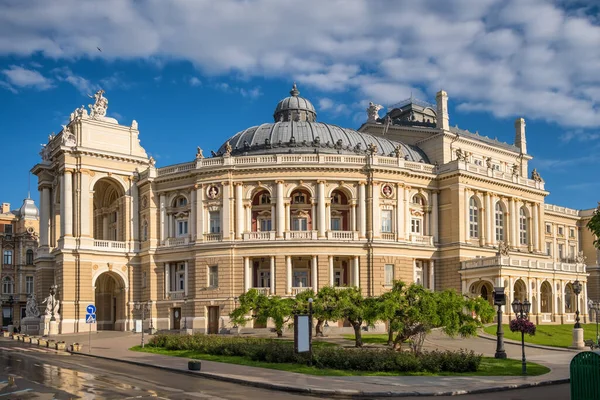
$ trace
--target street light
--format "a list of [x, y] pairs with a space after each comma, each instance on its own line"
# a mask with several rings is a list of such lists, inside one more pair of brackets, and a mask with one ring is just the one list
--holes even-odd
[[144, 303], [142, 304], [138, 303], [134, 305], [134, 309], [138, 311], [141, 311], [142, 315], [142, 331], [141, 342], [141, 346], [143, 349], [145, 344], [144, 341], [144, 330], [143, 323], [144, 325], [145, 315], [146, 311], [150, 311], [150, 308], [148, 303]]
[[574, 327], [575, 328], [581, 328], [579, 314], [579, 305], [578, 296], [581, 292], [582, 288], [582, 284], [577, 280], [572, 283], [573, 291], [576, 296], [576, 321]]
[[502, 359], [506, 359], [507, 357], [504, 347], [504, 343], [503, 341], [504, 335], [502, 321], [502, 306], [506, 305], [505, 287], [495, 287], [493, 292], [494, 298], [494, 305], [498, 306], [497, 317], [497, 346], [495, 356], [495, 358]]
[[[512, 307], [513, 311], [518, 319], [527, 319], [528, 313], [530, 312], [531, 304], [527, 299], [522, 304], [520, 300], [515, 299], [512, 303]], [[526, 362], [524, 340], [524, 331], [521, 331], [522, 337], [522, 374], [526, 375], [527, 371], [526, 370]]]

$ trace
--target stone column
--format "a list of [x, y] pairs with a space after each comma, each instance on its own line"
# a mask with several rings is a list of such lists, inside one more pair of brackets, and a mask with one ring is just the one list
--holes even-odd
[[381, 236], [381, 217], [379, 199], [380, 187], [378, 183], [374, 182], [372, 184], [372, 202], [373, 206], [372, 221], [371, 221], [373, 232], [373, 237], [377, 238]]
[[189, 271], [188, 261], [185, 261], [184, 278], [184, 296], [187, 296], [188, 294], [188, 269]]
[[511, 305], [514, 300], [514, 284], [513, 277], [509, 275], [508, 279], [509, 283], [508, 292], [508, 300], [506, 308], [509, 319], [510, 321], [510, 316], [512, 312], [512, 307]]
[[435, 291], [435, 277], [434, 260], [430, 260], [429, 263], [429, 289], [433, 291]]
[[276, 208], [274, 204], [272, 204], [271, 207], [271, 230], [274, 231], [276, 230]]
[[[160, 194], [160, 205], [159, 203], [160, 210], [160, 244], [164, 244], [167, 234], [166, 208], [166, 199], [164, 194]], [[104, 225], [106, 220], [103, 220]]]
[[276, 282], [275, 275], [275, 256], [270, 256], [270, 291], [271, 295], [275, 295], [275, 280]]
[[292, 290], [292, 263], [291, 256], [286, 256], [285, 261], [286, 259], [286, 294], [291, 294]]
[[321, 180], [317, 180], [318, 192], [318, 221], [317, 225], [318, 229], [318, 237], [324, 237], [326, 229], [326, 217], [325, 194], [325, 181]]
[[560, 280], [560, 295], [561, 299], [560, 308], [560, 314], [563, 315], [565, 314], [565, 284], [563, 280]]
[[196, 188], [196, 193], [197, 205], [193, 205], [194, 208], [196, 208], [196, 231], [195, 235], [197, 240], [203, 240], [204, 236], [204, 219], [205, 213], [203, 203], [204, 191], [203, 193], [202, 185], [198, 185]]
[[[509, 217], [506, 222], [507, 222], [509, 233], [510, 231], [509, 238], [509, 246], [514, 248], [515, 246], [516, 248], [516, 237], [515, 232], [516, 234], [515, 217], [515, 201], [512, 197], [510, 198], [509, 199]], [[530, 291], [529, 289], [528, 292]]]
[[465, 221], [465, 232], [464, 239], [465, 237], [465, 242], [468, 242], [471, 236], [470, 235], [470, 192], [468, 188], [465, 188], [464, 193], [464, 199]]
[[[131, 211], [132, 215], [131, 216], [131, 228], [132, 232], [129, 238], [134, 241], [139, 241], [140, 237], [139, 233], [140, 231], [139, 216], [139, 196], [137, 184], [135, 180], [131, 179], [131, 186], [130, 190], [131, 196], [131, 205], [132, 203]], [[83, 205], [82, 207], [82, 215], [83, 213]], [[86, 213], [89, 214], [89, 211]], [[82, 180], [83, 182], [83, 175]]]
[[359, 182], [358, 191], [359, 198], [358, 201], [358, 206], [359, 216], [358, 220], [359, 238], [363, 240], [366, 236], [366, 211], [365, 188], [365, 181]]
[[[251, 232], [252, 230], [252, 206], [253, 205], [249, 204], [245, 206], [246, 223], [245, 230], [247, 232]], [[259, 227], [257, 220], [257, 231]]]
[[164, 287], [165, 299], [169, 297], [170, 291], [170, 264], [165, 262], [164, 267]]
[[231, 236], [231, 199], [231, 188], [228, 182], [222, 182], [223, 197], [223, 201], [221, 217], [222, 219], [222, 236], [223, 240], [229, 240]]
[[49, 246], [49, 232], [50, 212], [51, 208], [50, 201], [50, 189], [45, 186], [41, 188], [40, 217], [40, 247]]
[[312, 256], [311, 275], [311, 281], [313, 292], [316, 293], [318, 292], [318, 275], [317, 256], [315, 255]]
[[360, 278], [359, 261], [359, 257], [354, 255], [353, 260], [353, 281], [354, 279], [353, 285], [357, 287], [360, 287]]
[[552, 280], [552, 305], [553, 321], [558, 321], [556, 315], [558, 315], [559, 310], [557, 302], [557, 298], [559, 297], [559, 293], [556, 289], [557, 280]]
[[[290, 211], [290, 205], [289, 203], [285, 203], [285, 213], [284, 217], [285, 225], [285, 231], [290, 231], [291, 218]], [[312, 215], [314, 216], [314, 212]]]
[[333, 256], [328, 256], [329, 276], [329, 285], [333, 287], [334, 285], [334, 260]]
[[103, 236], [103, 240], [109, 240], [109, 222], [108, 214], [106, 214], [106, 210], [102, 215], [102, 220]]
[[540, 227], [539, 224], [539, 205], [538, 203], [534, 203], [532, 208], [533, 220], [532, 235], [533, 247], [533, 251], [537, 252], [540, 251], [539, 244]]
[[350, 217], [350, 231], [354, 231], [353, 232], [357, 230], [356, 221], [356, 204], [355, 200], [352, 200], [351, 203], [351, 207], [350, 214], [349, 219]]
[[190, 227], [189, 234], [191, 241], [195, 240], [197, 236], [197, 228], [196, 230], [197, 219], [196, 215], [197, 211], [197, 193], [194, 187], [191, 191], [190, 220]]
[[485, 245], [490, 246], [492, 243], [492, 235], [493, 235], [492, 231], [494, 210], [492, 206], [492, 201], [491, 196], [487, 191], [484, 195], [486, 212], [485, 215], [486, 216], [485, 221], [485, 228], [486, 232], [485, 237]]
[[438, 206], [438, 191], [433, 189], [432, 194], [432, 215], [431, 213], [432, 218], [431, 220], [432, 230], [433, 242], [436, 243], [439, 241], [439, 228], [438, 211], [439, 213]]
[[539, 244], [538, 242], [538, 247], [541, 251], [545, 251], [545, 236], [543, 232], [545, 232], [544, 213], [544, 208], [543, 204], [538, 203], [538, 226], [539, 224], [538, 238]]
[[235, 218], [235, 239], [242, 239], [242, 233], [244, 229], [244, 212], [242, 195], [243, 188], [242, 183], [235, 183], [235, 205], [236, 209]]
[[397, 196], [396, 201], [396, 235], [397, 239], [406, 239], [407, 237], [405, 230], [405, 225], [404, 220], [405, 216], [403, 200], [404, 200], [404, 193], [403, 188], [401, 184], [396, 184], [396, 192]]
[[63, 182], [61, 193], [61, 211], [62, 231], [61, 229], [62, 236], [72, 236], [73, 232], [73, 194], [72, 187], [73, 183], [72, 176], [72, 172], [69, 170], [65, 170], [63, 175], [62, 184]]
[[277, 198], [276, 203], [276, 226], [277, 224], [276, 231], [276, 238], [283, 238], [283, 234], [285, 226], [284, 203], [284, 196], [283, 189], [284, 191], [283, 181], [276, 181], [277, 188], [276, 193]]
[[412, 189], [408, 186], [404, 186], [404, 215], [405, 229], [404, 227], [405, 233], [405, 240], [410, 241], [411, 229], [410, 205], [410, 189]]
[[[92, 231], [91, 228], [93, 222], [93, 218], [90, 212], [90, 199], [89, 176], [87, 172], [80, 172], [81, 179], [80, 198], [81, 203], [80, 224], [80, 232], [81, 236], [90, 236]], [[135, 186], [136, 192], [136, 196], [134, 199], [134, 209], [137, 205], [137, 187], [134, 181], [131, 185]], [[133, 216], [137, 216], [137, 212], [136, 214]]]
[[247, 292], [251, 287], [252, 289], [251, 275], [250, 262], [250, 258], [248, 257], [243, 257], [244, 267], [244, 292]]

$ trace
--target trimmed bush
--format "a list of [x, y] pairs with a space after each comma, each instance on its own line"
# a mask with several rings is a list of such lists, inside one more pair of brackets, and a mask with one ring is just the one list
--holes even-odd
[[[317, 368], [377, 372], [476, 372], [483, 356], [464, 350], [456, 352], [446, 351], [442, 352], [438, 351], [426, 352], [417, 355], [407, 352], [398, 352], [388, 349], [375, 349], [355, 348], [347, 349], [335, 346], [313, 346], [313, 357], [312, 362]], [[309, 360], [308, 353], [295, 354], [293, 343], [279, 340], [258, 338], [230, 337], [196, 334], [191, 336], [167, 335], [157, 335], [152, 337], [148, 345], [169, 350], [188, 350], [203, 354], [223, 356], [240, 356], [255, 361], [275, 363], [289, 363], [306, 364]]]

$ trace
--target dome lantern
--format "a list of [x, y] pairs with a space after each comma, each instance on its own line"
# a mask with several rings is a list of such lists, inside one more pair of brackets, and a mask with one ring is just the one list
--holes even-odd
[[310, 101], [304, 98], [299, 96], [300, 93], [297, 86], [295, 82], [290, 92], [290, 96], [283, 99], [278, 103], [273, 116], [275, 122], [301, 121], [316, 122], [316, 112], [314, 107]]

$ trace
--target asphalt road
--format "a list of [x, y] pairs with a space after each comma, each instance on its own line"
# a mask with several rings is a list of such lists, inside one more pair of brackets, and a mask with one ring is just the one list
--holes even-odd
[[[262, 399], [310, 399], [315, 397], [293, 394], [256, 388], [199, 377], [159, 370], [155, 368], [137, 366], [119, 362], [74, 355], [60, 355], [55, 352], [13, 342], [2, 342], [0, 346], [0, 399], [106, 399], [149, 398], [178, 400], [183, 399]], [[454, 397], [461, 400], [485, 399], [490, 400], [528, 400], [569, 399], [569, 385], [557, 385], [528, 389]], [[405, 400], [424, 400], [428, 397], [404, 397]]]

